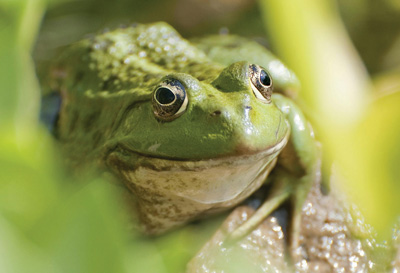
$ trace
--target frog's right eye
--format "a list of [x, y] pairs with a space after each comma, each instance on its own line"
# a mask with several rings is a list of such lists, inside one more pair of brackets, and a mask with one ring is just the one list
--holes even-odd
[[271, 77], [265, 69], [257, 65], [253, 64], [252, 63], [249, 67], [251, 87], [255, 96], [261, 101], [265, 103], [271, 103], [271, 97], [273, 88], [272, 79]]
[[159, 85], [156, 88], [153, 93], [152, 103], [153, 105], [153, 111], [155, 115], [159, 120], [166, 121], [170, 121], [178, 117], [184, 113], [187, 107], [188, 101], [187, 95], [184, 87], [181, 82], [175, 79], [167, 79]]

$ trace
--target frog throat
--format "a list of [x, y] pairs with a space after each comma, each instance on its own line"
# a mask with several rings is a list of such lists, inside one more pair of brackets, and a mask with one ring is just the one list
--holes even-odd
[[107, 163], [116, 173], [122, 176], [124, 181], [127, 181], [129, 188], [135, 187], [148, 188], [149, 191], [167, 192], [200, 203], [218, 203], [227, 201], [235, 198], [260, 175], [264, 172], [266, 168], [279, 154], [287, 144], [290, 132], [288, 131], [284, 137], [275, 145], [255, 153], [225, 157], [200, 160], [180, 160], [164, 158], [160, 158], [145, 155], [129, 150], [128, 153], [135, 154], [134, 166], [130, 157], [120, 156], [119, 152], [112, 153], [108, 156]]
[[[145, 229], [150, 233], [159, 233], [174, 226], [180, 225], [192, 219], [194, 215], [204, 215], [227, 209], [236, 205], [249, 196], [265, 182], [266, 178], [275, 165], [278, 155], [288, 142], [289, 131], [276, 145], [254, 154], [193, 161], [173, 160], [139, 155], [134, 161], [136, 165], [131, 165], [116, 153], [112, 153], [108, 156], [107, 163], [137, 197], [139, 216], [147, 217], [143, 222], [147, 225]], [[199, 212], [195, 214], [184, 213], [190, 210]], [[157, 227], [152, 231], [152, 226]]]

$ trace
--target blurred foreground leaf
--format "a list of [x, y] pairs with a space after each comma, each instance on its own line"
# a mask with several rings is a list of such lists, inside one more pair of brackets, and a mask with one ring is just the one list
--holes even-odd
[[33, 72], [33, 64], [30, 53], [38, 31], [41, 19], [45, 6], [45, 0], [28, 0], [4, 1], [0, 2], [0, 77], [0, 120], [1, 126], [0, 130], [9, 133], [16, 133], [20, 140], [28, 138], [37, 125], [37, 114], [39, 106], [39, 98], [40, 94], [36, 78]]
[[119, 215], [113, 194], [112, 188], [104, 182], [100, 180], [94, 180], [83, 188], [64, 199], [58, 200], [56, 207], [49, 212], [36, 226], [32, 236], [37, 245], [41, 246], [56, 264], [61, 268], [63, 272], [126, 272], [124, 265], [124, 243], [127, 237], [121, 224], [121, 219], [117, 219]]
[[400, 126], [399, 94], [394, 94], [370, 104], [372, 100], [369, 78], [343, 27], [334, 2], [330, 0], [318, 1], [260, 0], [263, 15], [274, 46], [288, 64], [297, 74], [302, 84], [301, 97], [305, 102], [307, 113], [313, 121], [324, 144], [324, 152], [334, 159], [340, 178], [340, 187], [357, 203], [369, 222], [376, 228], [380, 235], [388, 237], [391, 225], [400, 212], [400, 188], [399, 184], [400, 176], [398, 165], [400, 161]]
[[400, 89], [399, 91], [380, 98], [373, 102], [366, 114], [362, 119], [359, 125], [355, 128], [353, 138], [353, 144], [349, 149], [347, 158], [343, 165], [345, 174], [350, 182], [344, 190], [347, 191], [352, 198], [357, 203], [369, 222], [373, 224], [376, 229], [388, 237], [391, 233], [391, 228], [400, 214], [400, 146], [399, 142], [400, 138]]
[[44, 9], [44, 1], [30, 1], [4, 1], [0, 3], [0, 123], [0, 272], [125, 272], [124, 258], [122, 245], [123, 231], [116, 218], [118, 214], [112, 192], [99, 181], [95, 181], [81, 190], [76, 182], [68, 181], [56, 159], [56, 154], [50, 137], [38, 127], [39, 92], [31, 60], [30, 53]]
[[273, 45], [279, 54], [295, 72], [298, 76], [302, 85], [301, 97], [305, 100], [307, 106], [311, 108], [311, 112], [318, 113], [319, 126], [329, 135], [337, 129], [342, 131], [352, 126], [362, 114], [367, 101], [366, 95], [369, 91], [368, 76], [362, 64], [345, 31], [333, 1], [329, 0], [315, 1], [307, 1], [297, 0], [293, 1], [285, 0], [278, 1], [270, 0], [262, 0], [260, 2], [267, 29], [270, 34]]

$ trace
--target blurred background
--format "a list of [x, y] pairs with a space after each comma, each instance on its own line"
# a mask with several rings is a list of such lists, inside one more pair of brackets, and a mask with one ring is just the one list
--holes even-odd
[[[318, 137], [323, 142], [325, 157], [334, 164], [336, 187], [347, 194], [363, 213], [367, 222], [375, 228], [379, 240], [390, 240], [392, 228], [400, 212], [400, 40], [400, 2], [396, 0], [336, 0], [307, 1], [239, 0], [115, 0], [0, 0], [0, 272], [183, 272], [186, 263], [218, 223], [218, 219], [207, 224], [189, 227], [154, 241], [133, 234], [126, 229], [125, 213], [119, 203], [116, 190], [99, 178], [79, 178], [85, 183], [77, 183], [77, 178], [71, 178], [63, 168], [52, 137], [39, 121], [40, 91], [37, 76], [47, 72], [40, 69], [50, 62], [61, 48], [90, 34], [96, 34], [106, 29], [139, 22], [167, 21], [185, 37], [190, 37], [229, 32], [254, 39], [269, 48], [297, 73], [302, 85], [299, 101], [316, 128]], [[198, 240], [192, 239], [195, 232]]]

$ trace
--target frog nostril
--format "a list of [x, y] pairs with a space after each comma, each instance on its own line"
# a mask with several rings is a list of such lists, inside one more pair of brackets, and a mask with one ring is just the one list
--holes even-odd
[[221, 115], [221, 111], [219, 110], [217, 110], [215, 111], [209, 115], [213, 116], [217, 116]]

